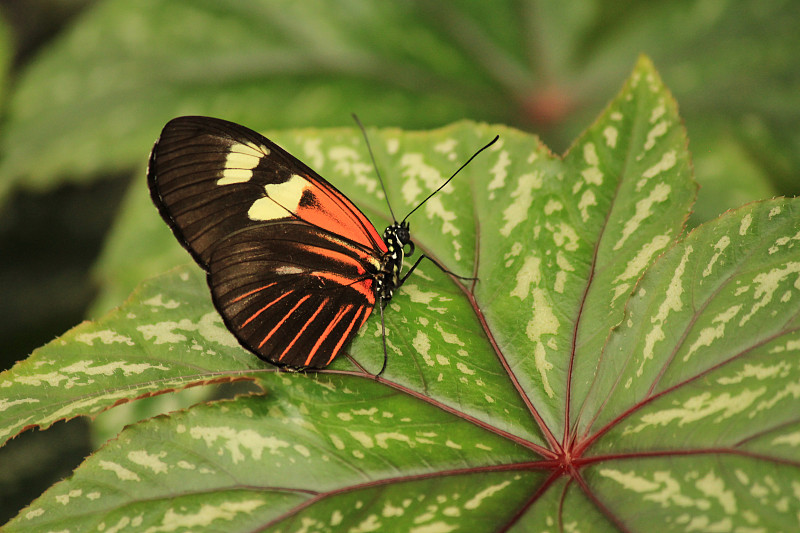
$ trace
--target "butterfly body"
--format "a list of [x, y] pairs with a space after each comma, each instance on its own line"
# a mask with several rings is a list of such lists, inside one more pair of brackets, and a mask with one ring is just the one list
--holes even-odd
[[383, 307], [406, 278], [401, 277], [406, 245], [414, 252], [407, 221], [393, 223], [381, 237], [360, 210], [330, 183], [271, 141], [238, 124], [207, 117], [179, 117], [167, 123], [152, 151], [148, 171], [148, 182], [152, 199], [175, 235], [206, 273], [213, 301], [228, 328], [244, 347], [270, 363], [294, 369], [321, 368], [328, 365], [350, 341], [370, 315], [377, 301]]

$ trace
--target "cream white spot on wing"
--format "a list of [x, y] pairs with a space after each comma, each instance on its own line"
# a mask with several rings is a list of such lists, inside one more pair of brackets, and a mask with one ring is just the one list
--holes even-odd
[[275, 184], [268, 184], [264, 186], [267, 197], [257, 199], [248, 210], [248, 217], [252, 220], [263, 221], [287, 218], [292, 214], [297, 212], [301, 200], [309, 185], [308, 180], [296, 174], [290, 177], [286, 182]]
[[251, 179], [253, 174], [252, 170], [257, 167], [261, 159], [270, 153], [268, 148], [251, 143], [235, 143], [230, 148], [226, 159], [222, 177], [217, 180], [217, 185], [227, 185], [239, 183], [245, 183]]

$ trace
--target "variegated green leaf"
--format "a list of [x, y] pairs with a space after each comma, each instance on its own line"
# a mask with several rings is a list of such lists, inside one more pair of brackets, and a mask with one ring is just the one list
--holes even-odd
[[[7, 525], [9, 531], [95, 530], [366, 531], [626, 530], [790, 531], [798, 527], [800, 463], [797, 313], [800, 297], [800, 203], [785, 198], [746, 206], [683, 236], [681, 232], [695, 194], [684, 133], [673, 101], [648, 61], [642, 58], [618, 97], [563, 158], [554, 157], [531, 136], [504, 128], [465, 123], [429, 133], [376, 132], [372, 140], [396, 210], [404, 213], [494, 132], [502, 139], [410, 220], [416, 243], [456, 274], [478, 276], [476, 284], [459, 281], [424, 263], [385, 311], [390, 364], [379, 379], [370, 374], [383, 359], [379, 317], [373, 316], [345, 355], [324, 372], [309, 375], [278, 372], [238, 347], [216, 318], [198, 270], [184, 268], [150, 282], [119, 310], [96, 322], [83, 324], [1, 376], [6, 391], [0, 425], [8, 436], [31, 424], [47, 425], [59, 417], [91, 415], [120, 401], [192, 384], [227, 379], [255, 379], [266, 395], [205, 404], [131, 426]], [[384, 204], [355, 132], [341, 130], [288, 138], [284, 144], [337, 184], [380, 226], [386, 221]]]
[[225, 328], [220, 317], [209, 304], [207, 295], [202, 292], [203, 278], [197, 269], [183, 268], [159, 279], [159, 283], [145, 283], [124, 306], [98, 322], [85, 322], [42, 348], [0, 375], [0, 389], [5, 391], [0, 402], [0, 437], [4, 442], [25, 428], [34, 427], [46, 428], [56, 421], [82, 415], [94, 415], [116, 404], [194, 384], [237, 379], [262, 366], [239, 347], [238, 342]]

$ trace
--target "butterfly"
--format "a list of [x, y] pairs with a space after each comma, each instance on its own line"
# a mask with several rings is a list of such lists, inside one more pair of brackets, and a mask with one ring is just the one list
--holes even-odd
[[[447, 272], [438, 262], [423, 254], [405, 274], [401, 274], [404, 258], [413, 254], [414, 248], [407, 219], [393, 222], [381, 236], [363, 213], [342, 193], [305, 164], [257, 132], [235, 123], [211, 117], [185, 116], [168, 121], [150, 154], [147, 177], [151, 198], [181, 244], [206, 272], [214, 305], [225, 324], [243, 346], [267, 362], [293, 370], [316, 369], [329, 365], [368, 319], [377, 301], [381, 312], [395, 292], [425, 257]], [[453, 178], [458, 171], [419, 205], [415, 210]], [[497, 136], [458, 170], [496, 141]], [[380, 376], [387, 364], [384, 330], [384, 361]]]

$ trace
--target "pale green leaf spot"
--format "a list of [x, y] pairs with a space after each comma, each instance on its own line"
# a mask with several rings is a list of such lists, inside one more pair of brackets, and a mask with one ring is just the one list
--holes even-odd
[[512, 483], [509, 481], [505, 481], [498, 484], [492, 485], [481, 491], [473, 497], [464, 503], [464, 509], [473, 510], [479, 508], [484, 500], [493, 496], [507, 487]]
[[364, 520], [353, 528], [351, 528], [347, 533], [366, 533], [375, 531], [379, 531], [383, 526], [379, 519], [378, 515], [371, 514]]
[[298, 444], [294, 444], [293, 448], [297, 453], [307, 458], [311, 456], [310, 450], [305, 446]]
[[800, 232], [799, 232], [792, 236], [784, 236], [776, 238], [774, 245], [769, 248], [769, 254], [771, 255], [780, 251], [780, 249], [789, 245], [789, 249], [794, 245], [794, 241], [800, 241]]
[[508, 269], [514, 262], [513, 258], [519, 256], [523, 248], [522, 243], [517, 241], [512, 244], [510, 251], [504, 254], [504, 259], [506, 260], [505, 265]]
[[403, 284], [403, 291], [407, 294], [412, 302], [429, 306], [439, 294], [434, 291], [422, 291], [417, 284]]
[[568, 260], [566, 256], [563, 252], [559, 250], [556, 255], [556, 263], [558, 267], [565, 271], [572, 272], [576, 270]]
[[779, 206], [774, 206], [770, 211], [767, 218], [771, 219], [781, 213], [781, 207]]
[[621, 296], [630, 294], [630, 290], [631, 284], [624, 282], [622, 282], [614, 285], [614, 294], [612, 298], [612, 305]]
[[360, 153], [351, 147], [346, 145], [331, 148], [328, 152], [328, 155], [333, 164], [336, 173], [343, 177], [349, 178], [351, 182], [353, 182], [371, 192], [375, 191], [380, 189], [378, 181], [374, 174], [374, 170], [370, 162], [362, 160]]
[[556, 255], [556, 264], [562, 269], [556, 273], [556, 276], [554, 284], [554, 291], [558, 293], [563, 293], [566, 284], [567, 276], [567, 272], [574, 272], [574, 267], [569, 262], [563, 252], [559, 250]]
[[719, 415], [712, 421], [718, 423], [750, 408], [758, 398], [764, 395], [767, 391], [767, 387], [760, 387], [756, 389], [743, 389], [739, 394], [733, 395], [729, 393], [714, 395], [710, 392], [705, 392], [687, 399], [681, 407], [668, 408], [641, 416], [641, 422], [638, 426], [626, 428], [623, 434], [627, 435], [639, 432], [648, 427], [665, 426], [675, 421], [679, 427], [690, 424], [714, 415]]
[[[422, 194], [435, 189], [444, 181], [440, 171], [437, 167], [431, 166], [425, 163], [423, 154], [419, 153], [408, 152], [401, 156], [400, 165], [403, 170], [401, 173], [405, 180], [402, 188], [402, 192], [404, 200], [408, 205], [416, 204], [421, 198]], [[447, 194], [447, 187], [442, 192]]]
[[431, 343], [429, 338], [422, 330], [417, 331], [416, 335], [412, 342], [412, 345], [418, 354], [419, 353], [423, 358], [423, 359], [428, 366], [434, 366], [435, 364], [430, 354]]
[[338, 451], [339, 450], [344, 450], [345, 448], [345, 444], [341, 438], [336, 435], [332, 434], [329, 434], [329, 437], [332, 443]]
[[603, 468], [598, 471], [600, 475], [615, 481], [621, 485], [625, 489], [639, 493], [652, 492], [659, 488], [661, 485], [636, 474], [632, 471], [624, 472], [614, 469]]
[[637, 192], [641, 191], [647, 182], [652, 178], [663, 172], [667, 171], [674, 167], [677, 162], [677, 153], [673, 150], [663, 154], [659, 162], [644, 171], [642, 175], [643, 179], [639, 180], [636, 185], [636, 190]]
[[202, 316], [197, 326], [197, 332], [206, 340], [228, 347], [239, 347], [240, 345], [236, 339], [224, 325], [221, 318], [217, 312], [211, 312]]
[[[772, 445], [788, 445], [794, 447], [800, 446], [800, 431], [796, 431], [791, 433], [785, 434], [775, 438], [770, 441]], [[800, 499], [800, 495], [798, 495], [797, 492], [800, 488], [800, 483], [796, 483], [795, 491], [796, 493], [795, 495]]]
[[610, 479], [616, 481], [625, 489], [641, 494], [646, 494], [643, 499], [649, 501], [653, 501], [660, 504], [665, 509], [673, 506], [690, 508], [695, 507], [701, 510], [708, 510], [711, 506], [710, 502], [705, 499], [694, 498], [682, 493], [680, 482], [667, 471], [653, 471], [652, 480], [636, 474], [632, 471], [625, 473], [612, 469], [604, 469], [600, 472]]
[[602, 185], [604, 176], [598, 167], [590, 167], [581, 171], [581, 175], [588, 184], [599, 186]]
[[541, 274], [540, 270], [541, 258], [533, 256], [527, 256], [522, 266], [518, 271], [516, 275], [516, 285], [509, 295], [515, 296], [524, 301], [530, 293], [531, 285], [538, 285], [541, 280]]
[[366, 433], [362, 431], [348, 430], [348, 433], [363, 447], [369, 449], [374, 448], [375, 444], [371, 436]]
[[714, 341], [723, 337], [725, 332], [725, 326], [738, 314], [743, 305], [735, 305], [718, 314], [711, 320], [717, 326], [703, 328], [698, 335], [698, 337], [692, 345], [687, 353], [682, 359], [687, 362], [699, 347], [709, 347]]
[[11, 407], [18, 405], [32, 403], [39, 403], [41, 400], [37, 398], [25, 398], [14, 400], [9, 400], [6, 398], [0, 398], [0, 412], [3, 412]]
[[25, 519], [30, 520], [36, 518], [43, 515], [45, 512], [45, 510], [41, 508], [37, 508], [39, 509], [35, 509], [28, 511], [25, 515]]
[[668, 287], [665, 293], [665, 297], [663, 301], [660, 305], [656, 316], [651, 318], [651, 323], [655, 325], [652, 330], [647, 333], [645, 337], [645, 345], [642, 354], [642, 359], [639, 367], [637, 371], [637, 376], [641, 376], [644, 370], [644, 366], [648, 360], [652, 360], [654, 355], [654, 347], [656, 343], [664, 340], [665, 336], [663, 330], [663, 326], [671, 312], [679, 312], [683, 307], [681, 298], [684, 292], [682, 283], [682, 279], [689, 256], [693, 250], [692, 246], [687, 246], [681, 261], [675, 271]]
[[[644, 147], [645, 153], [654, 147], [658, 138], [666, 134], [668, 130], [669, 124], [667, 121], [662, 121], [657, 124], [648, 132], [647, 139], [645, 143]], [[641, 155], [638, 157], [642, 157]]]
[[553, 239], [556, 246], [561, 247], [568, 251], [576, 251], [578, 248], [579, 238], [574, 228], [565, 222], [560, 222], [556, 228], [549, 224], [544, 225], [548, 230], [553, 232]]
[[465, 343], [459, 338], [457, 334], [451, 333], [446, 332], [438, 322], [435, 325], [435, 329], [441, 334], [442, 338], [446, 343], [461, 346], [465, 346]]
[[667, 110], [663, 100], [655, 107], [654, 107], [649, 118], [649, 122], [652, 124], [659, 120], [666, 112]]
[[795, 401], [800, 399], [800, 382], [790, 382], [779, 388], [772, 387], [769, 391], [772, 396], [759, 402], [751, 416], [754, 416], [756, 413], [774, 408], [781, 401], [789, 398]]
[[62, 368], [62, 372], [69, 374], [84, 374], [88, 376], [95, 376], [100, 375], [111, 376], [118, 370], [122, 370], [123, 375], [127, 377], [135, 375], [139, 375], [149, 370], [169, 371], [170, 368], [160, 364], [154, 365], [147, 363], [127, 363], [123, 361], [119, 361], [95, 366], [91, 366], [95, 362], [92, 360], [83, 360]]
[[321, 168], [325, 163], [325, 158], [324, 153], [321, 147], [323, 139], [319, 138], [304, 137], [298, 140], [302, 143], [303, 159], [311, 168]]
[[[404, 443], [413, 448], [416, 444], [406, 435], [396, 432], [382, 432], [375, 434], [375, 441], [378, 447], [384, 449], [388, 449], [389, 445], [389, 441], [396, 441]], [[422, 442], [425, 439], [418, 438], [417, 440]]]
[[563, 204], [559, 201], [554, 199], [550, 199], [547, 203], [544, 208], [544, 213], [549, 216], [555, 212], [559, 211], [563, 209]]
[[511, 194], [513, 201], [503, 212], [504, 226], [499, 230], [502, 235], [507, 237], [515, 227], [528, 218], [528, 213], [533, 201], [533, 191], [539, 189], [543, 186], [543, 175], [539, 172], [519, 175], [517, 187]]
[[740, 296], [740, 295], [745, 293], [746, 292], [750, 289], [750, 285], [739, 286], [734, 292], [735, 297], [736, 296]]
[[464, 374], [471, 375], [475, 375], [475, 370], [469, 368], [466, 364], [460, 362], [456, 364], [456, 368], [461, 372]]
[[[76, 385], [77, 377], [69, 378], [65, 375], [59, 372], [47, 372], [49, 373], [34, 374], [26, 376], [22, 375], [16, 377], [15, 382], [20, 384], [34, 386], [38, 387], [44, 384], [50, 385], [51, 387], [61, 386], [66, 389], [69, 389]], [[60, 384], [66, 382], [62, 385]]]
[[112, 461], [101, 460], [98, 465], [104, 470], [112, 472], [122, 481], [140, 481], [139, 476], [134, 472]]
[[224, 502], [216, 505], [204, 504], [197, 510], [182, 514], [174, 509], [167, 509], [160, 525], [148, 528], [144, 533], [154, 533], [189, 530], [196, 530], [209, 528], [212, 523], [217, 520], [232, 521], [238, 514], [249, 514], [266, 503], [259, 500], [245, 500], [241, 501]]
[[208, 447], [216, 446], [218, 441], [222, 444], [217, 451], [221, 455], [225, 449], [231, 454], [231, 459], [235, 464], [246, 459], [242, 449], [249, 451], [253, 460], [259, 461], [265, 449], [272, 455], [280, 454], [281, 450], [290, 446], [289, 442], [270, 436], [264, 437], [252, 429], [239, 431], [229, 426], [197, 426], [190, 428], [189, 433], [193, 439], [203, 440]]
[[552, 363], [548, 362], [546, 349], [542, 336], [547, 335], [557, 335], [560, 324], [544, 292], [538, 288], [532, 290], [533, 298], [533, 318], [527, 323], [526, 332], [529, 339], [535, 343], [534, 352], [534, 363], [541, 377], [544, 390], [547, 395], [552, 398], [555, 393], [549, 383], [548, 373], [553, 367]]
[[142, 302], [143, 304], [154, 307], [162, 307], [168, 309], [174, 309], [180, 306], [180, 303], [174, 300], [163, 301], [163, 294], [159, 294], [155, 296]]
[[172, 332], [176, 329], [183, 329], [194, 328], [192, 322], [188, 319], [183, 319], [179, 322], [167, 321], [149, 325], [137, 326], [137, 330], [141, 332], [146, 342], [153, 338], [155, 344], [168, 344], [181, 343], [187, 340], [184, 335]]
[[654, 236], [648, 243], [644, 244], [634, 257], [628, 263], [625, 270], [612, 281], [616, 286], [614, 300], [616, 300], [620, 295], [628, 292], [629, 283], [624, 283], [639, 276], [650, 263], [654, 255], [667, 246], [671, 240], [668, 234]]
[[441, 233], [444, 235], [449, 235], [458, 236], [461, 232], [458, 226], [453, 223], [457, 218], [456, 213], [451, 210], [447, 210], [442, 202], [442, 197], [438, 194], [431, 198], [425, 203], [423, 208], [427, 219], [432, 221], [435, 217], [442, 220]]
[[626, 222], [623, 228], [622, 235], [613, 248], [615, 251], [620, 249], [631, 235], [640, 227], [642, 222], [652, 215], [652, 208], [654, 204], [663, 202], [667, 200], [671, 191], [671, 187], [663, 183], [659, 183], [653, 189], [647, 197], [640, 200], [636, 203], [634, 215]]
[[55, 499], [59, 503], [63, 505], [69, 504], [70, 500], [79, 497], [83, 494], [81, 489], [74, 489], [69, 491], [69, 492], [65, 494], [57, 495]]
[[167, 453], [162, 451], [156, 454], [151, 454], [144, 450], [136, 450], [128, 453], [127, 458], [132, 462], [143, 467], [151, 470], [157, 474], [168, 473], [168, 464], [160, 460], [165, 457], [166, 457]]
[[583, 150], [584, 159], [589, 166], [595, 167], [599, 165], [599, 160], [596, 149], [594, 143], [589, 142], [584, 145]]
[[788, 340], [785, 345], [781, 345], [775, 346], [770, 350], [770, 353], [780, 353], [786, 351], [795, 351], [800, 350], [800, 340]]
[[606, 145], [610, 148], [614, 149], [616, 146], [618, 135], [618, 129], [612, 126], [608, 126], [602, 131], [604, 138], [605, 136]]
[[459, 525], [451, 524], [441, 521], [437, 521], [426, 525], [414, 527], [409, 529], [409, 533], [449, 533], [461, 528]]
[[716, 476], [713, 472], [710, 472], [695, 482], [695, 486], [707, 497], [712, 500], [716, 498], [726, 514], [735, 514], [737, 511], [737, 505], [735, 496], [732, 490], [725, 490], [725, 485], [724, 480]]
[[728, 246], [732, 240], [726, 235], [720, 238], [714, 246], [715, 252], [710, 259], [702, 274], [704, 278], [705, 277], [709, 276], [712, 272], [713, 267], [716, 262], [720, 256]]
[[780, 361], [776, 364], [772, 365], [756, 364], [758, 365], [746, 364], [732, 376], [719, 377], [716, 381], [722, 385], [729, 385], [741, 383], [747, 379], [753, 378], [759, 381], [781, 377], [785, 377], [791, 370], [791, 365], [784, 361]]
[[581, 214], [581, 218], [583, 222], [587, 222], [589, 218], [589, 207], [596, 206], [598, 205], [594, 192], [590, 190], [586, 190], [582, 195], [578, 203], [578, 208]]
[[504, 187], [508, 173], [508, 166], [510, 165], [511, 161], [508, 151], [502, 149], [498, 154], [498, 159], [494, 166], [488, 171], [493, 175], [493, 179], [489, 183], [487, 187], [489, 193], [489, 200], [494, 199], [495, 190]]
[[91, 346], [93, 345], [94, 340], [100, 340], [102, 343], [107, 345], [115, 343], [123, 343], [129, 346], [133, 346], [135, 343], [131, 338], [111, 330], [103, 330], [94, 332], [81, 334], [75, 337], [76, 341], [84, 343]]
[[356, 416], [366, 416], [371, 418], [375, 416], [378, 412], [377, 407], [372, 407], [367, 409], [351, 409], [351, 413]]
[[389, 502], [385, 502], [381, 515], [387, 518], [403, 516], [405, 509], [401, 506], [394, 506]]
[[[792, 275], [800, 273], [800, 262], [789, 262], [782, 268], [775, 268], [765, 273], [758, 274], [753, 280], [756, 286], [754, 290], [753, 298], [757, 300], [749, 311], [739, 322], [739, 327], [743, 326], [754, 316], [756, 312], [768, 305], [772, 300], [774, 294], [782, 281]], [[793, 286], [797, 289], [800, 289], [800, 276], [796, 276]]]
[[400, 142], [398, 138], [390, 138], [386, 140], [386, 150], [391, 156], [399, 152]]
[[739, 230], [739, 235], [742, 236], [746, 235], [747, 231], [752, 223], [752, 215], [748, 212], [742, 219], [740, 223]]
[[452, 161], [456, 159], [456, 155], [454, 151], [458, 143], [455, 139], [449, 138], [435, 144], [434, 145], [434, 151], [440, 153], [447, 155], [448, 159]]

